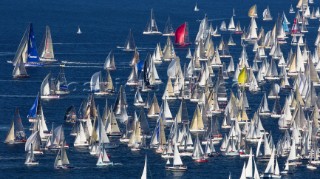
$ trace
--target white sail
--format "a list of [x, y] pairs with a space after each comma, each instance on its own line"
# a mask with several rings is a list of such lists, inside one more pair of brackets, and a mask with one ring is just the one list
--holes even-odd
[[101, 71], [94, 73], [91, 78], [90, 83], [90, 87], [92, 92], [99, 92], [100, 90], [100, 83]]
[[42, 61], [46, 61], [51, 62], [58, 61], [55, 58], [54, 54], [53, 45], [51, 34], [51, 32], [49, 26], [46, 26], [46, 29], [42, 43], [40, 47], [40, 60]]
[[141, 178], [142, 179], [147, 179], [147, 154], [145, 157], [145, 162], [143, 172]]
[[41, 85], [41, 89], [40, 92], [41, 96], [46, 96], [50, 95], [50, 85], [49, 80], [51, 76], [51, 73], [49, 73], [45, 78], [42, 83]]
[[177, 144], [175, 144], [174, 147], [174, 156], [173, 165], [175, 166], [179, 166], [183, 165], [183, 163], [181, 159], [180, 154], [178, 150]]

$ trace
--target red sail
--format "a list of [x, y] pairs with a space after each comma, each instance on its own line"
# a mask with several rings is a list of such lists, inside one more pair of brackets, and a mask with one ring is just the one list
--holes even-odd
[[188, 37], [189, 36], [187, 27], [187, 23], [186, 22], [184, 23], [178, 27], [175, 33], [175, 44], [182, 46], [185, 46], [189, 44]]
[[293, 34], [299, 33], [299, 31], [297, 23], [297, 19], [295, 17], [294, 21], [291, 32]]

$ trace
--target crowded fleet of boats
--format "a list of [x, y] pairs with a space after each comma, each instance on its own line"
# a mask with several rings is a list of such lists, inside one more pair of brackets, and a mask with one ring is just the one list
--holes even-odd
[[[317, 95], [320, 84], [319, 74], [320, 68], [320, 30], [315, 38], [315, 51], [311, 50], [306, 42], [309, 20], [320, 19], [319, 8], [311, 8], [313, 4], [304, 0], [300, 0], [295, 9], [291, 4], [289, 14], [295, 14], [290, 30], [290, 22], [285, 12], [277, 16], [272, 16], [268, 5], [262, 13], [263, 21], [275, 22], [272, 29], [259, 28], [257, 21], [258, 15], [257, 5], [253, 5], [248, 12], [250, 22], [248, 27], [241, 27], [240, 22], [235, 23], [236, 17], [234, 8], [228, 26], [226, 21], [221, 21], [221, 26], [214, 29], [212, 23], [206, 15], [201, 21], [194, 42], [190, 41], [188, 22], [184, 22], [174, 31], [169, 16], [162, 34], [158, 29], [153, 8], [143, 35], [161, 35], [167, 38], [163, 49], [158, 42], [153, 52], [147, 55], [144, 61], [140, 60], [139, 48], [135, 44], [131, 28], [122, 51], [133, 53], [130, 63], [131, 72], [127, 80], [116, 92], [110, 71], [116, 71], [116, 59], [112, 50], [107, 56], [102, 71], [95, 72], [90, 78], [90, 95], [80, 104], [78, 112], [73, 105], [66, 111], [65, 122], [73, 127], [70, 135], [74, 136], [73, 147], [87, 148], [89, 153], [97, 158], [96, 165], [100, 167], [113, 165], [108, 151], [120, 146], [110, 138], [115, 138], [132, 151], [152, 149], [166, 161], [164, 168], [169, 171], [182, 172], [190, 169], [183, 161], [187, 157], [198, 163], [210, 162], [210, 158], [237, 156], [248, 159], [244, 163], [240, 178], [276, 178], [296, 172], [292, 169], [297, 166], [304, 166], [310, 170], [316, 170], [320, 164], [319, 145], [320, 132], [319, 127], [320, 123], [319, 110], [320, 100]], [[39, 92], [28, 114], [32, 134], [28, 137], [25, 132], [18, 109], [16, 109], [5, 142], [11, 145], [25, 143], [26, 161], [27, 166], [42, 165], [36, 159], [37, 155], [42, 154], [46, 150], [58, 150], [54, 165], [56, 169], [73, 169], [66, 152], [72, 146], [66, 143], [63, 125], [48, 129], [41, 101], [59, 98], [70, 93], [64, 70], [63, 64], [56, 78], [50, 72], [42, 81]], [[44, 38], [38, 54], [36, 46], [33, 25], [29, 24], [23, 36], [13, 60], [11, 62], [14, 68], [12, 74], [13, 78], [18, 79], [30, 77], [26, 70], [30, 67], [39, 67], [58, 62], [54, 54], [50, 27], [46, 27]], [[95, 103], [95, 96], [106, 97], [118, 93], [113, 106], [106, 102], [101, 115], [99, 107]], [[273, 129], [282, 131], [277, 142], [273, 139], [272, 132], [265, 129], [263, 120], [278, 120]], [[135, 88], [133, 104], [128, 103], [124, 85]], [[168, 62], [167, 78], [158, 74], [157, 66]], [[238, 61], [230, 53], [230, 46], [240, 46], [241, 52]], [[180, 105], [176, 116], [171, 112], [170, 105], [174, 101], [179, 101]], [[175, 50], [176, 47], [188, 49], [185, 57], [178, 56]], [[146, 155], [141, 178], [148, 178]], [[263, 162], [267, 163], [265, 171], [258, 171], [257, 165]], [[135, 106], [134, 114], [128, 114], [128, 106]], [[249, 47], [253, 47], [253, 58], [248, 55]], [[165, 85], [165, 91], [156, 91], [160, 85]], [[278, 162], [279, 158], [286, 161], [282, 168]], [[287, 55], [281, 50], [285, 47], [291, 49]], [[221, 38], [219, 45], [214, 43], [213, 38]], [[233, 38], [241, 38], [241, 44], [236, 44]], [[195, 106], [193, 114], [189, 116], [190, 106]], [[252, 104], [249, 95], [255, 97], [256, 104]], [[153, 130], [149, 125], [150, 121], [156, 122]], [[199, 11], [198, 3], [194, 8], [195, 13]], [[159, 102], [156, 93], [162, 96]], [[183, 64], [181, 58], [189, 60]], [[78, 26], [77, 35], [82, 33]], [[228, 40], [223, 40], [227, 33]], [[193, 52], [189, 46], [194, 45]], [[248, 115], [249, 111], [254, 115]]]

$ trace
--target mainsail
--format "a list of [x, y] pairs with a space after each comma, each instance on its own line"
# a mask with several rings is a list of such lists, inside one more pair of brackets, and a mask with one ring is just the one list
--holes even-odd
[[28, 54], [27, 59], [26, 66], [41, 66], [40, 60], [37, 49], [36, 45], [36, 41], [33, 29], [33, 25], [31, 23], [30, 25], [29, 35], [28, 44]]
[[190, 44], [189, 40], [189, 36], [188, 23], [186, 22], [184, 23], [178, 27], [175, 33], [175, 43], [180, 46], [186, 46]]
[[52, 41], [51, 32], [49, 26], [46, 26], [46, 29], [43, 40], [40, 47], [40, 60], [43, 61], [48, 61], [53, 62], [51, 61], [56, 61], [55, 58], [53, 49], [53, 45]]

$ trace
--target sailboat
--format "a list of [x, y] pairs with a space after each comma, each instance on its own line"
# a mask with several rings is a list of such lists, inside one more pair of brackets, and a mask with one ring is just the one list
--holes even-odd
[[83, 33], [82, 32], [79, 26], [78, 25], [78, 29], [76, 33], [79, 35]]
[[92, 93], [99, 96], [112, 94], [114, 91], [114, 89], [112, 79], [110, 75], [109, 71], [107, 71], [108, 75], [107, 82], [104, 81], [101, 74], [101, 71], [94, 73], [91, 78], [90, 83], [90, 89]]
[[[74, 144], [75, 147], [89, 146], [89, 141], [88, 143], [87, 138], [84, 130], [83, 123], [84, 122], [79, 121], [79, 127], [78, 127], [76, 136]], [[92, 120], [88, 121], [86, 122], [92, 122], [90, 121]]]
[[123, 51], [129, 51], [127, 52], [131, 51], [135, 51], [136, 47], [135, 42], [133, 37], [133, 33], [132, 33], [131, 29], [129, 29], [129, 33], [126, 41], [124, 45]]
[[286, 175], [290, 173], [291, 173], [289, 166], [289, 164], [288, 159], [285, 164], [285, 167], [283, 171], [281, 171], [282, 176], [283, 175]]
[[280, 171], [278, 163], [277, 158], [275, 158], [275, 148], [272, 152], [270, 159], [266, 168], [264, 172], [260, 177], [265, 178], [281, 178]]
[[43, 64], [40, 60], [37, 50], [36, 45], [36, 41], [33, 29], [33, 26], [31, 22], [24, 33], [24, 34], [19, 45], [14, 58], [12, 61], [14, 67], [19, 61], [21, 64], [21, 60], [27, 67], [36, 67], [43, 66]]
[[120, 131], [119, 126], [114, 113], [112, 110], [110, 110], [108, 116], [106, 120], [106, 132], [108, 136], [120, 136], [123, 134]]
[[145, 159], [144, 168], [142, 174], [141, 179], [147, 179], [147, 155], [145, 155]]
[[273, 18], [272, 18], [269, 7], [268, 5], [267, 7], [263, 12], [263, 20], [266, 21], [272, 21]]
[[259, 107], [258, 110], [260, 116], [269, 116], [271, 115], [270, 110], [268, 106], [268, 103], [266, 93], [264, 93], [264, 95], [262, 99]]
[[294, 7], [293, 9], [292, 3], [290, 6], [289, 13], [294, 14], [295, 12]]
[[175, 44], [179, 46], [184, 47], [190, 45], [189, 36], [189, 32], [188, 23], [186, 22], [184, 23], [178, 27], [176, 31], [175, 32]]
[[141, 96], [141, 94], [139, 88], [137, 88], [134, 98], [134, 106], [141, 107], [145, 106], [146, 103], [144, 102]]
[[41, 99], [59, 99], [60, 97], [60, 95], [55, 93], [56, 89], [56, 85], [55, 87], [53, 79], [51, 79], [51, 73], [49, 73], [44, 79], [42, 82], [40, 90], [40, 95]]
[[233, 17], [233, 15], [230, 19], [230, 21], [228, 25], [228, 31], [235, 31], [235, 25]]
[[32, 149], [34, 154], [43, 154], [43, 152], [40, 147], [41, 145], [41, 138], [39, 134], [39, 131], [34, 132], [32, 135], [30, 135], [25, 144], [25, 150], [26, 152], [30, 152]]
[[257, 5], [256, 4], [252, 6], [251, 6], [248, 12], [248, 16], [252, 18], [257, 18], [258, 17], [257, 12]]
[[68, 84], [65, 76], [64, 67], [62, 66], [60, 67], [60, 71], [58, 75], [58, 76], [55, 81], [55, 93], [60, 95], [60, 94], [64, 95], [65, 94], [69, 94], [70, 92], [68, 88]]
[[11, 144], [15, 144], [24, 143], [26, 142], [26, 135], [24, 131], [24, 129], [21, 118], [19, 113], [19, 109], [17, 108], [16, 107], [14, 117], [11, 123], [11, 126], [9, 131], [5, 140], [5, 143]]
[[155, 94], [154, 92], [154, 94], [153, 101], [149, 109], [147, 116], [150, 118], [156, 118], [158, 117], [160, 113], [160, 109], [157, 98]]
[[56, 157], [54, 164], [54, 168], [57, 169], [68, 169], [73, 168], [70, 164], [66, 151], [64, 147], [64, 143], [59, 151]]
[[194, 113], [193, 118], [191, 122], [190, 129], [191, 132], [201, 132], [205, 131], [203, 119], [200, 111], [199, 105], [198, 105], [195, 110]]
[[45, 62], [56, 62], [57, 60], [55, 58], [53, 48], [53, 44], [51, 34], [50, 27], [48, 26], [46, 26], [46, 29], [43, 40], [40, 47], [40, 61]]
[[31, 149], [27, 154], [25, 162], [25, 165], [30, 166], [38, 165], [39, 163], [40, 162], [36, 161], [34, 156], [32, 144], [31, 145]]
[[208, 161], [205, 157], [200, 141], [198, 135], [197, 135], [194, 149], [193, 153], [192, 158], [195, 162], [202, 163], [208, 162]]
[[198, 6], [196, 2], [194, 9], [195, 12], [198, 12], [200, 9], [199, 10]]
[[109, 158], [107, 153], [106, 152], [106, 151], [103, 146], [103, 145], [99, 147], [101, 148], [100, 151], [97, 163], [95, 164], [100, 167], [101, 166], [106, 166], [113, 165], [113, 161], [112, 163]]
[[166, 28], [164, 28], [162, 36], [175, 36], [175, 32], [172, 26], [172, 24], [169, 16], [166, 22], [165, 27]]
[[316, 170], [317, 169], [317, 165], [313, 163], [312, 164], [312, 160], [313, 156], [312, 158], [313, 154], [311, 153], [314, 151], [310, 151], [309, 155], [309, 159], [308, 163], [306, 167], [308, 168], [306, 169], [312, 170]]
[[187, 166], [184, 166], [180, 156], [180, 154], [176, 143], [174, 146], [174, 154], [173, 165], [171, 166], [167, 166], [166, 169], [168, 170], [175, 171], [173, 172], [178, 171], [185, 171], [187, 170]]
[[161, 35], [161, 32], [159, 31], [158, 30], [157, 24], [156, 23], [153, 11], [153, 9], [151, 9], [150, 21], [148, 22], [146, 27], [144, 31], [143, 30], [143, 34], [148, 35]]
[[14, 67], [12, 74], [12, 75], [14, 79], [29, 78], [29, 76], [26, 70], [25, 65], [22, 60], [22, 58], [19, 58], [15, 66]]
[[111, 70], [116, 70], [116, 68], [114, 56], [113, 51], [111, 50], [106, 58], [104, 65], [104, 69], [107, 70], [113, 71]]

